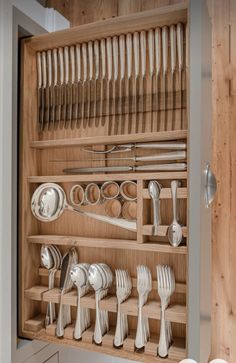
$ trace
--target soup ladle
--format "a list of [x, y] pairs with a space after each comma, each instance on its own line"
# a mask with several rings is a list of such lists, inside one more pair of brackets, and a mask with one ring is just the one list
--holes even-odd
[[60, 217], [65, 210], [74, 211], [97, 220], [104, 222], [126, 229], [133, 231], [137, 231], [137, 226], [136, 221], [128, 221], [120, 218], [114, 218], [89, 212], [82, 211], [82, 210], [72, 206], [67, 201], [65, 192], [62, 187], [55, 183], [44, 183], [37, 188], [33, 194], [31, 201], [31, 209], [34, 216], [39, 220], [45, 222], [50, 222], [55, 220]]

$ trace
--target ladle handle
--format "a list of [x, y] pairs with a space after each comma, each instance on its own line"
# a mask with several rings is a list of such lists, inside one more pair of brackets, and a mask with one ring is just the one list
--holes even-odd
[[175, 180], [172, 180], [171, 183], [172, 203], [173, 201], [173, 222], [177, 222], [177, 189], [179, 185], [179, 182]]

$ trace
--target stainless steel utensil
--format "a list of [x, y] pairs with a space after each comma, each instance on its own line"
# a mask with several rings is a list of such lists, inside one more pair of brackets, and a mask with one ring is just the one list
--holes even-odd
[[163, 82], [163, 90], [164, 106], [163, 110], [164, 114], [163, 120], [164, 118], [164, 122], [163, 129], [166, 130], [167, 128], [167, 107], [168, 103], [167, 101], [167, 97], [166, 93], [168, 92], [167, 82], [168, 62], [168, 27], [166, 26], [165, 25], [162, 29], [162, 62]]
[[63, 112], [63, 128], [67, 128], [68, 124], [69, 97], [69, 86], [68, 88], [69, 80], [69, 49], [66, 45], [64, 48], [64, 65], [65, 69], [64, 86], [64, 93]]
[[128, 160], [136, 162], [143, 161], [158, 161], [175, 160], [179, 160], [186, 159], [186, 152], [184, 151], [175, 151], [173, 152], [165, 153], [156, 155], [142, 156], [133, 156], [129, 157], [115, 158], [97, 159], [93, 159], [93, 161], [111, 161], [124, 160]]
[[146, 80], [146, 33], [145, 31], [141, 31], [140, 34], [140, 38], [141, 58], [141, 79], [142, 77], [141, 86], [141, 93], [142, 113], [142, 132], [145, 132], [146, 124], [146, 99], [145, 92], [146, 86], [145, 88]]
[[151, 123], [151, 130], [153, 131], [153, 90], [153, 85], [154, 67], [154, 33], [153, 29], [150, 29], [148, 32], [148, 40], [149, 58], [149, 68], [150, 84], [151, 82], [150, 89], [150, 105]]
[[106, 216], [93, 213], [89, 212], [85, 212], [68, 204], [64, 190], [57, 184], [53, 183], [46, 183], [40, 185], [35, 191], [32, 197], [31, 202], [31, 209], [34, 216], [39, 220], [43, 222], [50, 222], [55, 220], [60, 217], [65, 210], [74, 211], [97, 220], [121, 227], [132, 231], [136, 231], [137, 227], [136, 222], [132, 222], [117, 218], [110, 218]]
[[120, 74], [119, 81], [120, 79], [119, 90], [119, 119], [120, 133], [122, 133], [123, 122], [122, 120], [124, 119], [123, 110], [123, 102], [124, 88], [125, 68], [125, 37], [124, 35], [120, 35], [119, 38], [119, 46], [120, 66]]
[[64, 83], [64, 69], [63, 52], [63, 48], [60, 47], [58, 50], [59, 62], [59, 69], [60, 73], [59, 82], [59, 102], [58, 109], [58, 121], [61, 122], [62, 118], [62, 110], [65, 96], [64, 98], [64, 94], [65, 92]]
[[98, 126], [98, 122], [96, 121], [100, 119], [97, 118], [97, 83], [99, 79], [100, 70], [100, 66], [99, 49], [99, 41], [97, 40], [95, 40], [94, 44], [94, 48], [95, 66], [95, 70], [94, 89], [94, 106], [93, 111], [94, 123], [97, 128]]
[[112, 43], [113, 63], [113, 70], [114, 68], [113, 77], [113, 81], [112, 100], [112, 121], [110, 127], [110, 129], [111, 131], [113, 126], [114, 130], [114, 134], [117, 134], [118, 132], [119, 121], [116, 114], [117, 109], [116, 105], [117, 103], [116, 98], [117, 90], [116, 92], [117, 87], [118, 75], [118, 64], [119, 60], [118, 53], [118, 37], [116, 36], [115, 35], [112, 39]]
[[55, 47], [53, 50], [53, 84], [52, 103], [53, 104], [52, 111], [52, 128], [55, 129], [55, 123], [57, 114], [58, 98], [58, 57], [57, 50]]
[[76, 91], [76, 98], [75, 96], [76, 101], [75, 110], [75, 114], [76, 126], [79, 127], [81, 122], [80, 117], [81, 112], [79, 112], [82, 107], [82, 99], [81, 94], [83, 85], [82, 85], [81, 66], [81, 46], [82, 45], [78, 44], [76, 46], [76, 53], [75, 51], [76, 59], [76, 71], [77, 69], [76, 76], [76, 88], [75, 93]]
[[171, 183], [171, 189], [173, 205], [173, 220], [171, 225], [169, 226], [168, 231], [168, 236], [170, 244], [175, 247], [179, 246], [182, 240], [182, 228], [180, 224], [178, 223], [177, 218], [177, 189], [180, 184], [179, 181], [173, 180]]
[[124, 166], [102, 167], [80, 168], [73, 168], [63, 169], [63, 172], [71, 174], [78, 174], [100, 172], [109, 172], [136, 171], [182, 171], [187, 169], [187, 164], [185, 163], [173, 163], [171, 164], [161, 164], [153, 165], [131, 166]]
[[[159, 27], [155, 29], [155, 66], [156, 86], [156, 114], [157, 118], [156, 125], [156, 130], [160, 129], [160, 84], [161, 64], [161, 27], [160, 29]], [[158, 125], [158, 121], [159, 123], [159, 128]]]
[[72, 127], [72, 120], [73, 114], [74, 98], [75, 77], [75, 50], [74, 46], [70, 46], [69, 50], [70, 68], [70, 74], [68, 86], [69, 100], [68, 120], [68, 125], [71, 129]]
[[126, 53], [127, 61], [126, 65], [127, 69], [126, 76], [127, 76], [126, 83], [126, 105], [125, 109], [127, 114], [128, 119], [128, 123], [127, 127], [128, 133], [130, 133], [131, 127], [130, 108], [130, 91], [132, 88], [132, 86], [130, 86], [130, 83], [132, 79], [132, 34], [130, 33], [129, 32], [126, 36]]
[[82, 54], [83, 66], [83, 70], [82, 89], [82, 99], [81, 104], [82, 102], [81, 109], [81, 122], [83, 126], [83, 128], [85, 128], [87, 123], [86, 121], [85, 112], [85, 89], [88, 82], [87, 77], [87, 45], [88, 44], [84, 43], [82, 45]]
[[43, 118], [43, 101], [42, 82], [42, 64], [41, 53], [39, 52], [37, 52], [37, 70], [38, 88], [37, 100], [38, 108], [38, 125], [37, 125], [39, 132], [41, 129], [41, 125]]
[[[101, 39], [100, 43], [101, 61], [101, 79], [100, 98], [100, 123], [103, 127], [105, 125], [105, 121], [106, 119], [104, 115], [103, 117], [103, 108], [104, 90], [104, 83], [106, 79], [106, 43], [105, 39]], [[107, 90], [105, 90], [106, 95], [107, 94]]]
[[151, 233], [155, 236], [158, 235], [158, 227], [161, 223], [160, 206], [160, 194], [162, 186], [156, 181], [150, 181], [148, 185], [148, 187], [149, 193], [153, 203], [153, 232]]
[[46, 117], [47, 105], [47, 84], [46, 65], [46, 53], [44, 52], [41, 53], [42, 67], [42, 112], [41, 127], [41, 131], [43, 131], [45, 125], [44, 125]]
[[106, 86], [107, 90], [106, 113], [108, 116], [108, 129], [110, 132], [111, 115], [110, 104], [111, 104], [110, 100], [110, 96], [112, 93], [110, 89], [111, 88], [112, 80], [113, 59], [112, 56], [112, 41], [111, 37], [108, 37], [106, 40], [107, 67], [107, 82]]
[[135, 148], [148, 149], [157, 149], [164, 150], [162, 149], [177, 150], [183, 150], [187, 148], [187, 144], [183, 142], [170, 143], [168, 142], [158, 142], [154, 143], [150, 143], [120, 144], [112, 146], [110, 149], [104, 151], [104, 150], [86, 149], [82, 149], [86, 152], [89, 152], [95, 154], [111, 154], [115, 153], [131, 151]]
[[171, 68], [171, 86], [172, 102], [172, 106], [171, 104], [172, 110], [172, 122], [171, 129], [175, 129], [175, 121], [176, 105], [175, 98], [176, 100], [175, 93], [175, 81], [176, 61], [176, 55], [177, 51], [176, 44], [176, 27], [175, 25], [171, 25], [170, 28], [170, 48]]
[[133, 36], [134, 50], [134, 113], [136, 128], [136, 132], [138, 132], [139, 128], [139, 117], [137, 111], [138, 106], [137, 97], [138, 92], [137, 91], [137, 86], [139, 78], [140, 66], [140, 49], [139, 34], [138, 32], [134, 32]]
[[177, 26], [177, 47], [178, 65], [179, 79], [180, 87], [179, 85], [180, 103], [180, 126], [182, 129], [183, 125], [183, 114], [182, 107], [183, 109], [182, 94], [182, 79], [183, 61], [183, 52], [184, 54], [183, 45], [184, 47], [183, 40], [183, 32], [184, 32], [182, 23], [178, 23]]
[[94, 76], [93, 61], [93, 43], [94, 42], [90, 41], [88, 43], [88, 59], [89, 65], [88, 84], [88, 95], [87, 114], [87, 125], [91, 126], [92, 124], [91, 119], [90, 121], [91, 107], [91, 88]]

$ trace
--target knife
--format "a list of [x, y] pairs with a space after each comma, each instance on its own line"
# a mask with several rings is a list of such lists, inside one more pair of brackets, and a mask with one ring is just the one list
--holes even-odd
[[37, 94], [38, 102], [38, 127], [39, 131], [41, 129], [42, 115], [43, 111], [42, 106], [43, 106], [42, 99], [42, 69], [41, 58], [41, 54], [39, 51], [37, 54], [37, 63], [38, 81], [38, 96]]
[[63, 169], [63, 173], [74, 174], [94, 173], [97, 172], [119, 172], [134, 171], [132, 172], [139, 171], [183, 171], [187, 169], [187, 164], [185, 163], [173, 163], [171, 164], [159, 164], [153, 165], [131, 166], [123, 166], [101, 167], [79, 168], [73, 168]]
[[156, 155], [140, 156], [136, 156], [117, 158], [96, 159], [92, 159], [92, 161], [111, 161], [128, 160], [137, 162], [142, 161], [156, 161], [175, 160], [186, 159], [186, 152], [184, 151], [176, 151], [174, 152], [164, 153]]

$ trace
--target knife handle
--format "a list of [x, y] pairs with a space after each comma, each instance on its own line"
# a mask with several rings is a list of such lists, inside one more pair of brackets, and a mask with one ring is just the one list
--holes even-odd
[[144, 78], [146, 74], [146, 33], [145, 31], [141, 31], [140, 35], [140, 39], [141, 55], [141, 69], [142, 77]]
[[176, 29], [175, 25], [171, 25], [170, 28], [170, 43], [171, 61], [171, 70], [172, 74], [174, 74], [176, 67]]
[[102, 75], [102, 79], [105, 79], [106, 75], [106, 46], [105, 39], [102, 39], [100, 42], [101, 58], [101, 63]]
[[82, 50], [83, 66], [83, 81], [86, 81], [87, 79], [87, 45], [88, 44], [84, 43], [82, 45]]
[[130, 79], [132, 74], [132, 36], [129, 32], [126, 36], [126, 44], [127, 60], [127, 73], [128, 79]]
[[159, 27], [155, 29], [155, 51], [156, 73], [158, 77], [160, 75], [161, 67], [161, 30]]
[[107, 59], [108, 76], [108, 80], [111, 80], [112, 78], [112, 46], [111, 37], [108, 37], [106, 40]]
[[57, 50], [55, 47], [53, 50], [53, 85], [56, 86], [57, 84], [57, 74], [58, 70], [57, 67], [58, 69], [57, 58]]
[[75, 82], [75, 51], [74, 46], [70, 46], [70, 59], [71, 73], [70, 80], [72, 84]]
[[120, 35], [119, 38], [119, 47], [120, 63], [120, 78], [123, 79], [124, 79], [125, 73], [125, 37], [124, 35]]
[[166, 26], [165, 25], [162, 29], [162, 57], [163, 75], [165, 76], [167, 72], [168, 66], [168, 27]]
[[41, 53], [39, 52], [37, 52], [37, 67], [38, 83], [38, 88], [41, 88], [42, 86], [42, 72], [41, 57]]
[[133, 36], [134, 50], [134, 67], [135, 77], [136, 79], [139, 75], [140, 61], [139, 52], [140, 48], [139, 41], [139, 34], [138, 32], [134, 32]]
[[69, 51], [68, 46], [65, 46], [64, 49], [64, 56], [65, 72], [65, 84], [68, 84], [69, 80]]
[[179, 70], [180, 72], [183, 68], [183, 25], [182, 23], [178, 23], [177, 26], [177, 45], [178, 63]]
[[89, 64], [89, 80], [91, 81], [93, 77], [93, 43], [94, 42], [90, 41], [88, 43], [88, 48]]
[[148, 32], [148, 40], [149, 56], [149, 63], [150, 75], [152, 76], [154, 72], [154, 34], [153, 29], [150, 29]]
[[99, 41], [97, 40], [95, 40], [94, 45], [94, 49], [95, 65], [95, 79], [98, 79], [99, 77]]
[[118, 78], [118, 37], [116, 36], [115, 35], [112, 39], [113, 56], [114, 68], [114, 80], [117, 80]]
[[59, 61], [60, 77], [60, 84], [62, 85], [64, 82], [64, 69], [63, 54], [63, 49], [60, 47], [58, 51], [59, 57]]
[[80, 82], [81, 80], [81, 46], [82, 45], [78, 44], [76, 46], [76, 58], [77, 74], [77, 82]]

